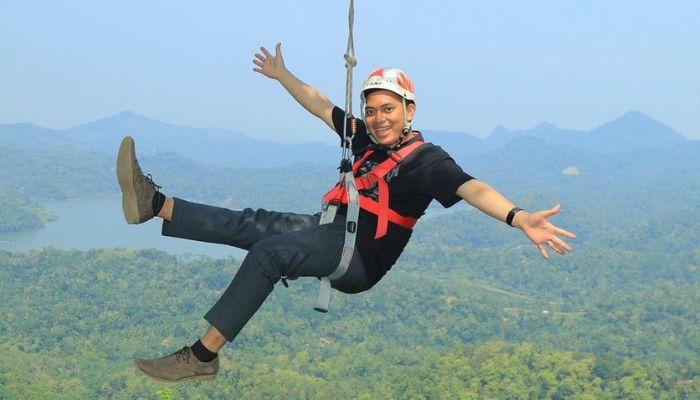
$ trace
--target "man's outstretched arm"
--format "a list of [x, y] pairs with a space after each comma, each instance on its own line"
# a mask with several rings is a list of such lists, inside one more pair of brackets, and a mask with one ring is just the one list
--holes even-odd
[[[548, 221], [548, 218], [559, 212], [561, 206], [557, 205], [549, 209], [531, 213], [523, 210], [516, 213], [511, 221], [511, 225], [516, 228], [521, 229], [528, 239], [532, 241], [538, 248], [542, 256], [546, 259], [549, 257], [545, 244], [558, 253], [563, 255], [572, 249], [560, 236], [575, 239], [574, 234], [558, 227]], [[478, 209], [496, 219], [505, 222], [510, 211], [516, 206], [491, 186], [474, 178], [461, 185], [457, 190], [457, 195]]]
[[333, 130], [335, 130], [332, 119], [332, 111], [334, 106], [326, 96], [326, 95], [317, 89], [303, 82], [295, 76], [285, 67], [281, 49], [281, 44], [277, 43], [274, 56], [264, 47], [260, 47], [261, 53], [256, 53], [253, 62], [256, 66], [253, 70], [264, 75], [269, 78], [278, 80], [287, 91], [291, 94], [293, 98], [309, 112], [322, 120]]

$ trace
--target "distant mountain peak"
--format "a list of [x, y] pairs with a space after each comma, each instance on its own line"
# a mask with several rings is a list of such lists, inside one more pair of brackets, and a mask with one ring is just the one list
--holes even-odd
[[644, 118], [651, 119], [648, 115], [640, 111], [636, 110], [629, 110], [623, 114], [621, 118], [627, 117], [628, 118]]
[[114, 117], [125, 118], [129, 117], [133, 118], [134, 117], [138, 117], [147, 118], [146, 116], [139, 114], [133, 112], [128, 110], [125, 110], [113, 116]]
[[87, 129], [100, 131], [101, 130], [108, 129], [115, 126], [120, 126], [132, 129], [136, 128], [141, 129], [151, 129], [154, 127], [167, 127], [174, 126], [128, 110], [126, 110], [117, 114], [105, 117], [89, 123], [75, 127], [74, 129]]
[[150, 117], [127, 110], [111, 116], [109, 116], [94, 122], [98, 122], [106, 120], [112, 120], [133, 121], [146, 122], [162, 124], [167, 124], [163, 122], [150, 118]]
[[642, 112], [632, 110], [626, 112], [619, 117], [602, 125], [594, 130], [616, 129], [623, 130], [633, 130], [643, 128], [647, 131], [652, 130], [658, 132], [670, 133], [681, 136], [679, 133], [666, 125]]
[[631, 110], [624, 113], [624, 114], [610, 122], [611, 123], [646, 123], [661, 124], [660, 122], [652, 118], [648, 115], [642, 112], [634, 110]]
[[510, 135], [512, 134], [512, 132], [508, 127], [498, 124], [500, 125], [495, 126], [490, 135], [494, 137]]
[[677, 146], [686, 143], [687, 139], [678, 132], [668, 126], [640, 111], [628, 111], [619, 117], [591, 131], [592, 136], [605, 140], [601, 143], [607, 145], [609, 149], [657, 148]]
[[533, 130], [550, 131], [554, 131], [559, 130], [559, 127], [552, 123], [545, 121], [544, 121], [534, 127]]

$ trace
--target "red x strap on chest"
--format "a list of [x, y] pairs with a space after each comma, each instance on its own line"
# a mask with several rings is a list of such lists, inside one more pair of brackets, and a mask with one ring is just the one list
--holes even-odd
[[[412, 229], [416, 222], [416, 218], [404, 216], [393, 210], [389, 206], [390, 191], [385, 176], [398, 165], [401, 161], [424, 143], [423, 141], [416, 141], [396, 151], [389, 153], [389, 158], [375, 166], [368, 172], [361, 176], [355, 176], [355, 184], [358, 190], [370, 190], [376, 185], [378, 189], [377, 201], [367, 196], [359, 194], [359, 202], [360, 208], [377, 216], [377, 226], [374, 239], [378, 239], [386, 235], [389, 221], [407, 229]], [[343, 182], [339, 183], [323, 196], [323, 202], [331, 204], [348, 204], [348, 198], [347, 191]], [[353, 164], [353, 174], [357, 174], [360, 167], [374, 152], [369, 151], [364, 154], [362, 158]]]

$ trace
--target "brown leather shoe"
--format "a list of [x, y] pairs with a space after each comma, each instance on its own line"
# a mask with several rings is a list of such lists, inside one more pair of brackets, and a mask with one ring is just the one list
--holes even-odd
[[122, 202], [123, 210], [127, 223], [132, 224], [138, 224], [147, 221], [154, 217], [152, 202], [154, 194], [161, 188], [154, 183], [150, 175], [146, 176], [142, 172], [135, 155], [135, 145], [132, 137], [127, 136], [122, 140], [117, 159], [117, 175], [122, 193]]
[[180, 382], [188, 380], [198, 380], [203, 381], [215, 379], [219, 369], [219, 356], [209, 362], [200, 362], [194, 355], [189, 347], [183, 347], [182, 349], [168, 356], [162, 358], [150, 360], [139, 359], [135, 360], [135, 367], [146, 375], [156, 380], [166, 382]]

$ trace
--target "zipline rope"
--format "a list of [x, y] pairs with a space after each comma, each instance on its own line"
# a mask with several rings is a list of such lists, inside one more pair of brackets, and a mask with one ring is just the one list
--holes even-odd
[[[350, 0], [348, 21], [349, 25], [348, 45], [344, 58], [346, 62], [346, 83], [345, 116], [343, 131], [342, 156], [340, 167], [340, 176], [338, 184], [346, 189], [348, 199], [347, 204], [345, 228], [345, 238], [340, 260], [336, 270], [327, 277], [321, 277], [320, 288], [315, 310], [321, 312], [327, 312], [330, 300], [331, 288], [331, 282], [340, 278], [345, 274], [353, 258], [359, 214], [359, 195], [352, 167], [352, 136], [347, 134], [349, 124], [353, 135], [356, 129], [356, 125], [352, 116], [352, 89], [353, 77], [352, 70], [356, 65], [353, 36], [354, 12], [354, 0]], [[324, 201], [319, 224], [334, 222], [339, 202], [328, 202]]]
[[[353, 69], [357, 63], [355, 55], [353, 32], [354, 18], [354, 0], [350, 0], [348, 19], [349, 30], [347, 47], [345, 55], [344, 55], [346, 71], [346, 84], [345, 107], [345, 113], [346, 121], [352, 117], [352, 97]], [[347, 146], [351, 141], [347, 135], [347, 122], [344, 126], [343, 135], [343, 158], [348, 160], [352, 157], [351, 150], [351, 146]]]

